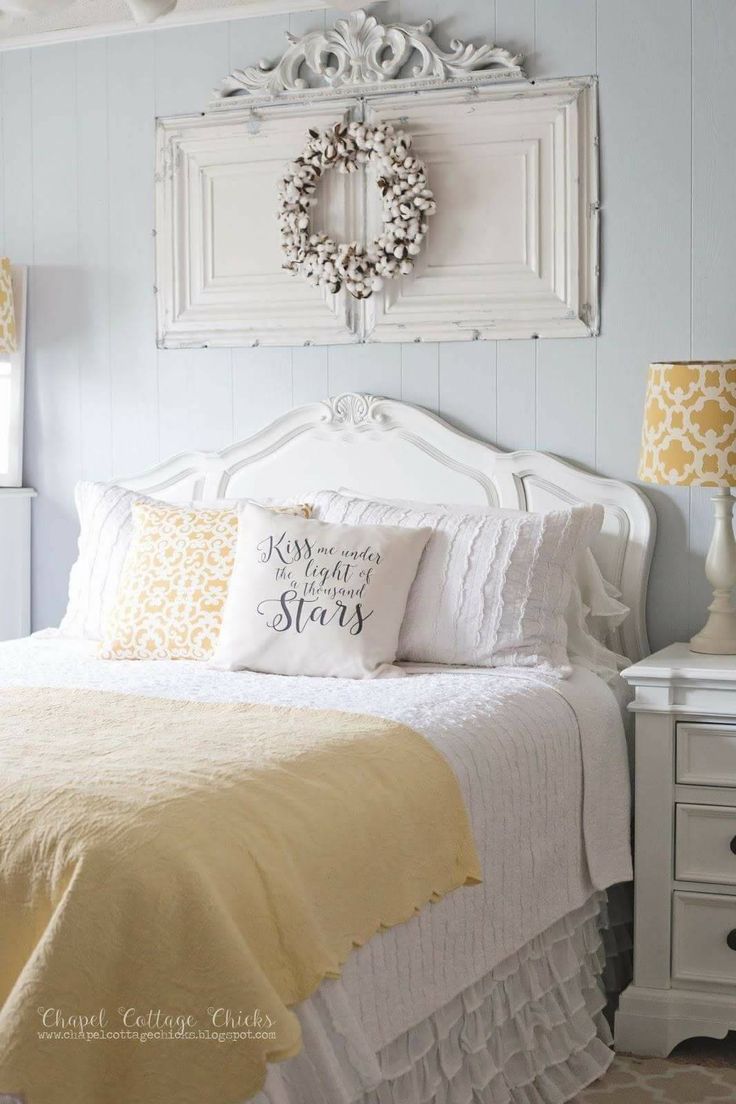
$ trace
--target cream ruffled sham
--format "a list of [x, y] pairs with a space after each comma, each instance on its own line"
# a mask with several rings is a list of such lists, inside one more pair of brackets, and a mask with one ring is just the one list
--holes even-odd
[[[423, 736], [395, 722], [354, 714], [259, 705], [207, 704], [77, 690], [30, 689], [0, 691], [0, 1092], [24, 1092], [30, 1104], [236, 1104], [259, 1091], [269, 1063], [297, 1054], [301, 1044], [299, 1023], [289, 1008], [306, 998], [324, 977], [337, 977], [348, 954], [384, 926], [394, 926], [456, 887], [480, 881], [480, 868], [459, 786], [446, 760]], [[106, 1037], [79, 1039], [79, 1016], [93, 1018], [86, 1030]], [[191, 1037], [154, 1037], [186, 1030]], [[221, 1041], [228, 1028], [241, 1038]]]

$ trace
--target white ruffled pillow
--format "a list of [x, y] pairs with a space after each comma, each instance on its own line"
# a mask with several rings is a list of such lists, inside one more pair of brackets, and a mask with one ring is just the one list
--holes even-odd
[[475, 512], [463, 512], [439, 505], [411, 503], [398, 505], [322, 490], [312, 502], [314, 516], [326, 521], [355, 525], [430, 526], [433, 530], [411, 590], [400, 636], [398, 658], [405, 661], [474, 666], [518, 666], [542, 668], [561, 677], [569, 675], [566, 614], [575, 580], [575, 570], [581, 556], [601, 529], [603, 507], [583, 505], [543, 515], [490, 508]]
[[[580, 555], [566, 613], [568, 633], [567, 650], [571, 663], [585, 667], [607, 680], [630, 664], [630, 660], [609, 648], [608, 644], [612, 632], [622, 624], [630, 613], [629, 608], [620, 601], [621, 592], [605, 579], [590, 548], [584, 548]], [[500, 510], [517, 516], [521, 511], [504, 508], [461, 504], [433, 504], [415, 500], [377, 499], [341, 486], [338, 493], [349, 498], [358, 498], [396, 507], [413, 509], [421, 511], [434, 510], [444, 513], [481, 515]], [[305, 501], [311, 501], [316, 497], [314, 493], [305, 496]]]
[[80, 524], [77, 559], [70, 572], [68, 605], [59, 629], [65, 636], [101, 640], [107, 618], [114, 606], [123, 565], [133, 534], [132, 503], [146, 497], [114, 485], [83, 481], [75, 486], [75, 501]]

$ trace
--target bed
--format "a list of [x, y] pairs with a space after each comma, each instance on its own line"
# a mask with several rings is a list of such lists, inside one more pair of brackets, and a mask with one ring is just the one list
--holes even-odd
[[[616, 950], [605, 890], [630, 879], [628, 768], [620, 688], [581, 668], [563, 683], [533, 670], [412, 668], [408, 678], [370, 681], [304, 678], [213, 671], [193, 662], [101, 662], [88, 642], [70, 641], [51, 630], [1, 647], [0, 688], [92, 691], [176, 702], [233, 703], [327, 709], [397, 722], [423, 735], [448, 761], [460, 786], [482, 867], [482, 884], [456, 889], [405, 922], [379, 932], [351, 954], [338, 977], [326, 979], [296, 1010], [304, 1043], [297, 1055], [271, 1066], [256, 1104], [427, 1104], [440, 1101], [545, 1104], [569, 1099], [604, 1072], [612, 1057], [600, 981], [608, 949]], [[543, 512], [563, 503], [601, 502], [606, 519], [594, 552], [604, 574], [632, 611], [610, 643], [633, 660], [646, 653], [645, 592], [654, 531], [651, 509], [634, 488], [580, 471], [541, 453], [504, 454], [465, 436], [419, 408], [368, 396], [348, 395], [293, 411], [252, 438], [219, 454], [187, 454], [121, 484], [172, 502], [294, 494], [295, 472], [313, 488], [346, 485], [361, 493], [475, 505], [493, 504]], [[184, 1067], [176, 1098], [191, 1100]]]

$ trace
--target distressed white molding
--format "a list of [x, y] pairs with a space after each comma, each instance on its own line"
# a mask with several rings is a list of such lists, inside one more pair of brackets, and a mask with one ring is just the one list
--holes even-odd
[[[54, 13], [61, 9], [70, 7], [74, 0], [0, 0], [0, 12], [5, 15], [26, 17], [43, 16]], [[171, 12], [176, 8], [178, 0], [125, 0], [132, 16], [137, 23], [149, 23]]]
[[486, 80], [498, 76], [504, 79], [524, 77], [520, 55], [513, 55], [506, 49], [487, 43], [477, 46], [453, 38], [448, 51], [442, 50], [432, 39], [433, 24], [430, 19], [419, 25], [400, 23], [383, 24], [359, 8], [326, 31], [318, 30], [299, 37], [287, 32], [288, 48], [279, 60], [272, 64], [263, 59], [258, 65], [236, 70], [225, 79], [214, 95], [222, 99], [235, 95], [276, 96], [283, 93], [297, 93], [311, 90], [309, 75], [323, 86], [342, 91], [397, 80], [412, 55], [417, 59], [410, 72], [413, 81], [448, 81], [480, 73]]
[[[73, 7], [75, 20], [60, 18], [56, 27], [49, 29], [47, 24], [48, 10], [42, 15], [27, 14], [23, 19], [15, 19], [8, 6], [0, 3], [0, 52], [24, 48], [149, 31], [176, 27], [237, 20], [268, 15], [279, 15], [327, 9], [334, 6], [331, 0], [244, 0], [236, 6], [222, 4], [214, 0], [196, 0], [197, 6], [184, 9], [178, 7], [148, 23], [137, 22], [127, 17], [123, 0], [120, 0], [120, 18], [107, 20], [95, 17], [96, 0], [77, 0]], [[54, 10], [60, 6], [53, 0]], [[149, 0], [142, 0], [142, 4], [147, 4]], [[160, 0], [150, 0], [154, 4]]]
[[43, 15], [53, 11], [57, 8], [70, 6], [73, 0], [3, 0], [0, 8], [5, 12], [15, 15]]
[[148, 24], [173, 11], [177, 5], [177, 0], [126, 0], [134, 19], [137, 23]]

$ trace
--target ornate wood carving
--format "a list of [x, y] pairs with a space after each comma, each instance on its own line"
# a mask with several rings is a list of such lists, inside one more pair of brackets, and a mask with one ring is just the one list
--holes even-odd
[[276, 63], [262, 61], [256, 66], [235, 70], [214, 94], [221, 99], [244, 94], [261, 97], [312, 91], [309, 77], [323, 88], [343, 90], [401, 80], [402, 72], [411, 59], [416, 58], [404, 80], [445, 82], [475, 75], [487, 79], [524, 78], [521, 55], [513, 55], [506, 49], [486, 42], [478, 47], [453, 38], [448, 51], [441, 49], [432, 38], [433, 24], [430, 19], [419, 25], [400, 23], [383, 24], [360, 8], [325, 31], [315, 31], [299, 37], [287, 32], [289, 47]]

